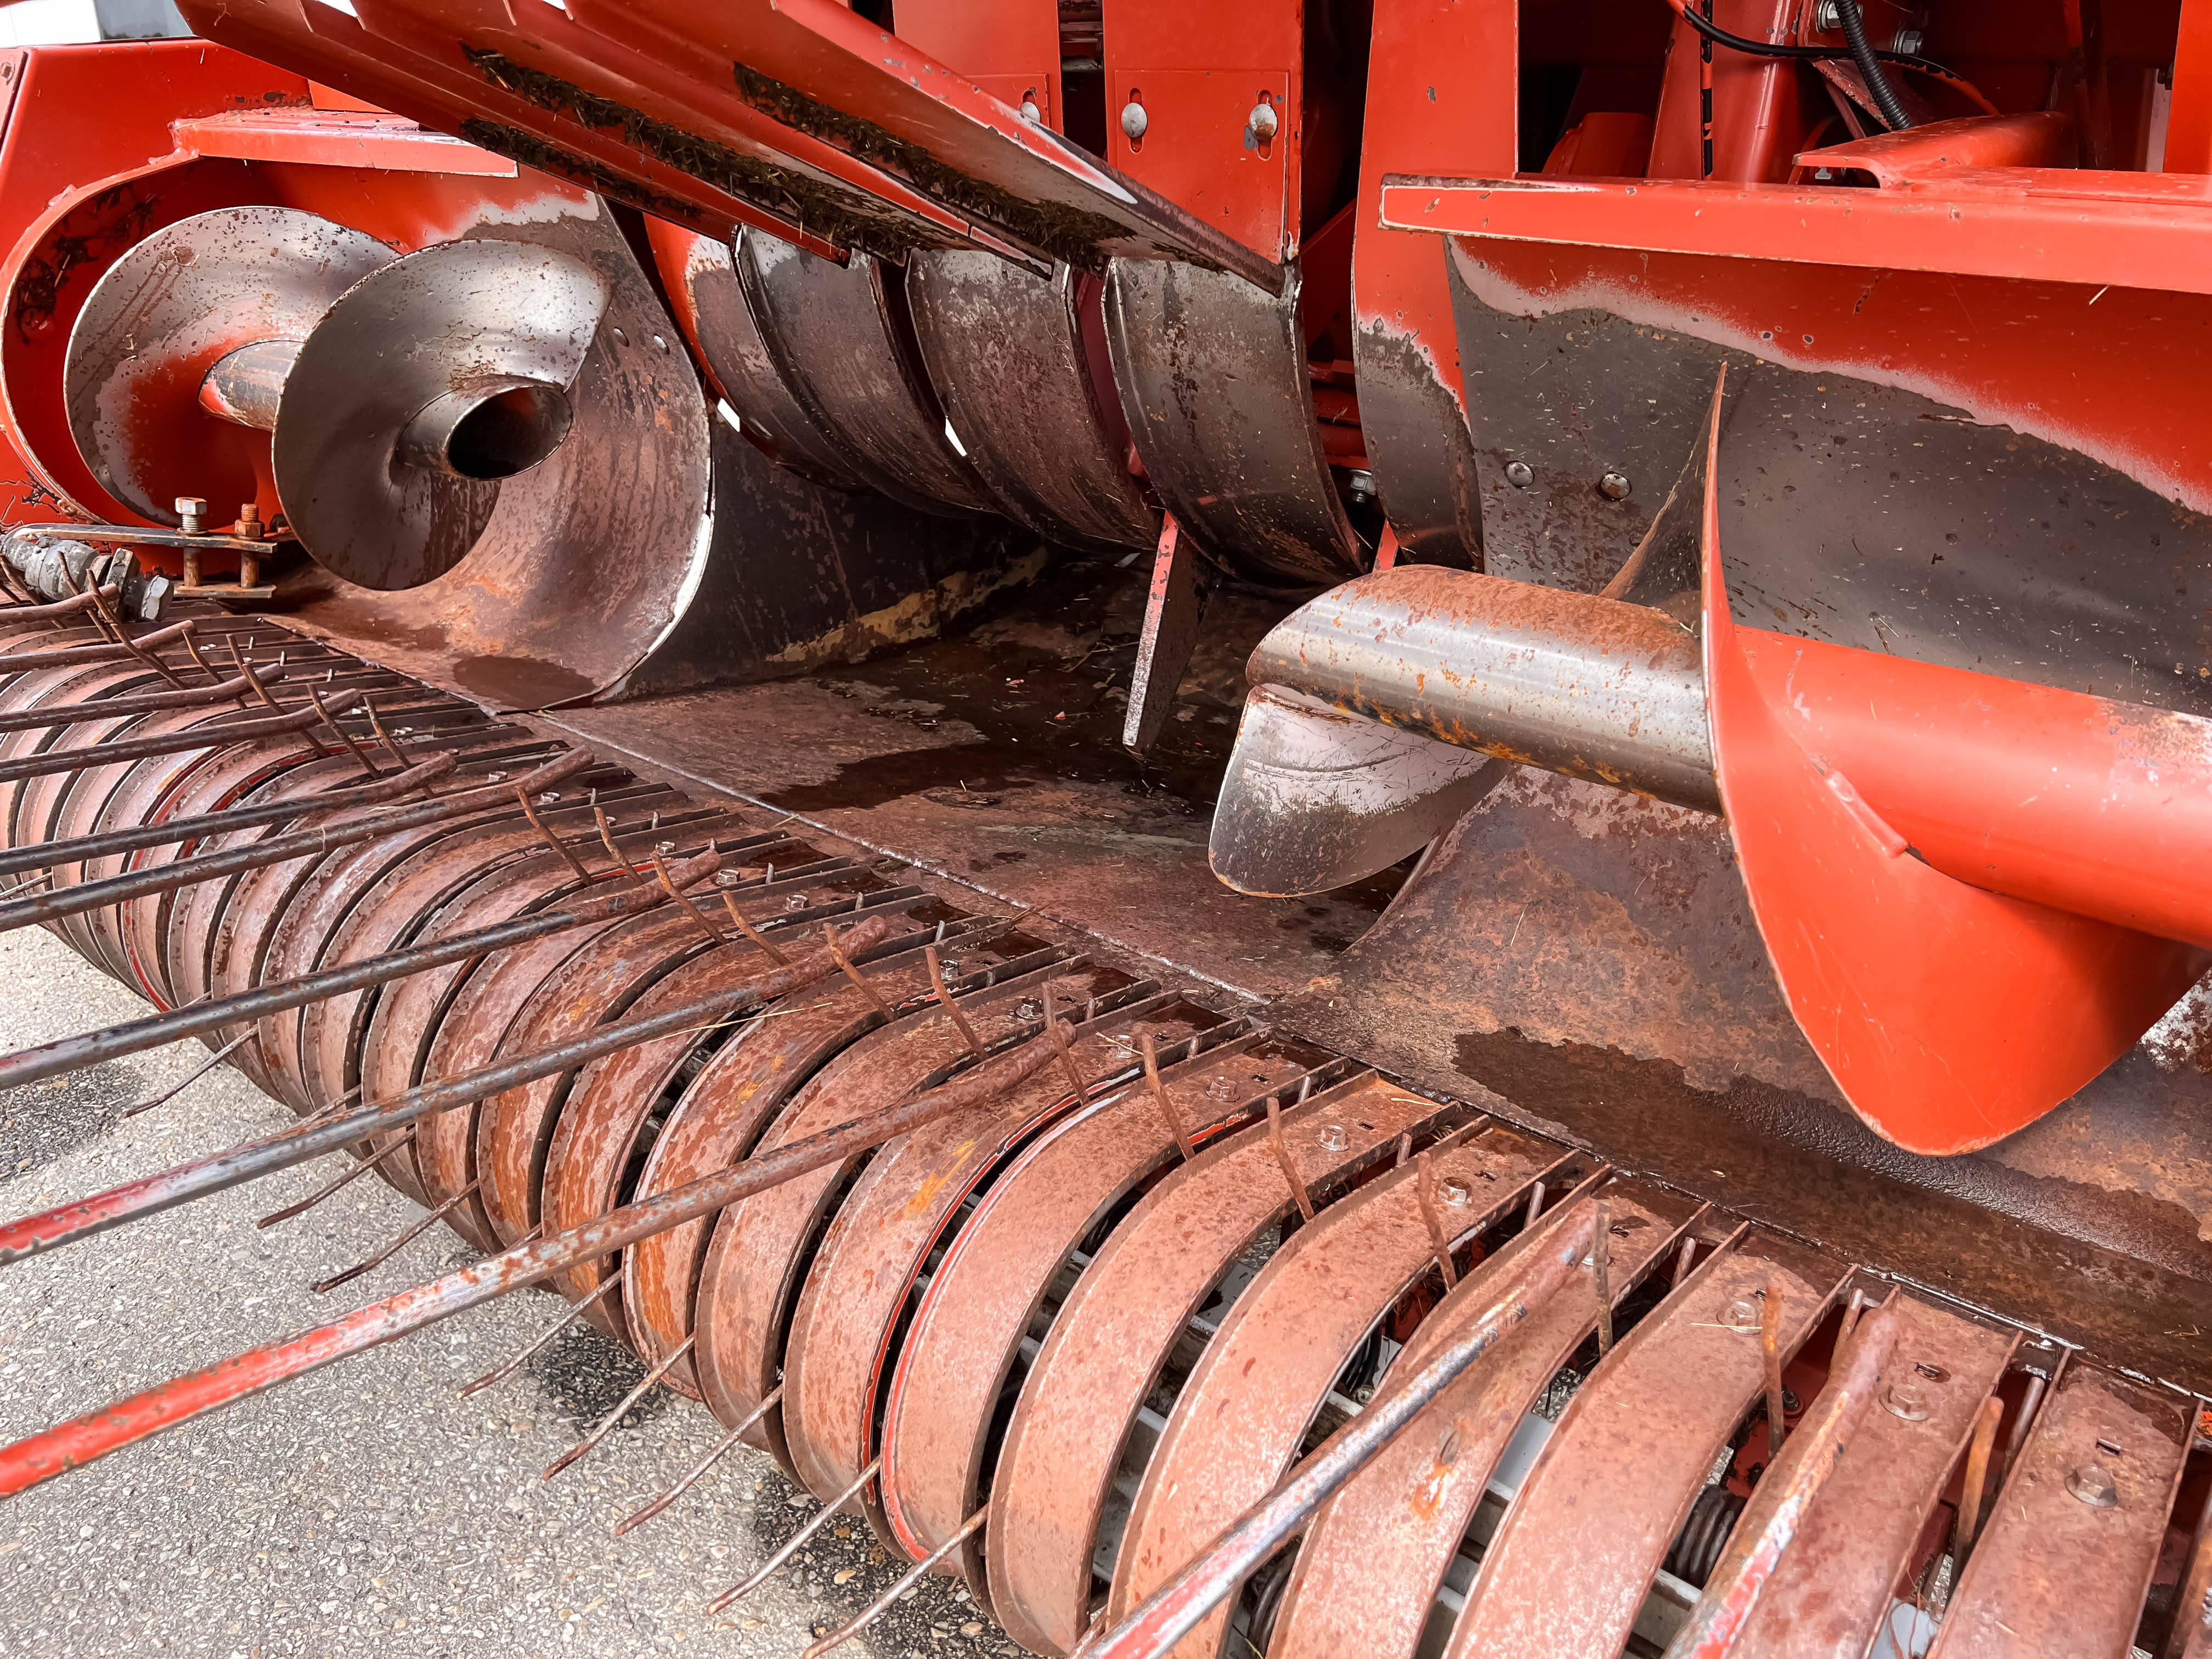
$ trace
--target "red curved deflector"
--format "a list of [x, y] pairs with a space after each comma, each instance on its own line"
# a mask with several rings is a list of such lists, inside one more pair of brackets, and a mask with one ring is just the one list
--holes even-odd
[[1835, 770], [1825, 770], [1790, 734], [1759, 688], [1731, 620], [1718, 544], [1717, 488], [1720, 388], [1717, 388], [1707, 440], [1701, 556], [1704, 672], [1714, 760], [1726, 817], [1754, 917], [1791, 1012], [1851, 1108], [1875, 1132], [1912, 1152], [1942, 1155], [1973, 1151], [2022, 1127], [2076, 1091], [2134, 1044], [2212, 963], [2212, 952], [1970, 886], [1926, 866]]

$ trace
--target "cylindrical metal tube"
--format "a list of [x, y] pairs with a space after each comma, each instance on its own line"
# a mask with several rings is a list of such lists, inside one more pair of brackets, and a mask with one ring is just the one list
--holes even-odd
[[284, 382], [302, 346], [299, 340], [272, 339], [259, 341], [228, 353], [209, 369], [202, 381], [198, 399], [204, 410], [237, 424], [264, 431], [273, 431]]
[[1247, 665], [1250, 684], [1281, 685], [1461, 746], [1716, 813], [1722, 810], [1712, 763], [1698, 639], [1668, 616], [1647, 607], [1439, 567], [1403, 566], [1339, 586], [1286, 618], [1264, 638]]
[[[2212, 948], [2212, 866], [2199, 854], [2212, 836], [2212, 723], [2200, 717], [1739, 626], [1733, 633], [1778, 721], [1832, 781], [1838, 778], [1929, 866], [1983, 890]], [[1442, 568], [1404, 567], [1342, 585], [1285, 619], [1264, 639], [1248, 665], [1249, 681], [1289, 688], [1468, 749], [1718, 813], [1698, 639], [1657, 610]]]

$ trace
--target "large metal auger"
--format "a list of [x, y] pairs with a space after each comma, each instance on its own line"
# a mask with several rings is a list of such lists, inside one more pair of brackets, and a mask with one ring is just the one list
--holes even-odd
[[[1, 1086], [195, 1036], [295, 1109], [295, 1127], [0, 1228], [0, 1261], [36, 1253], [332, 1152], [349, 1167], [277, 1224], [372, 1169], [427, 1212], [333, 1289], [441, 1218], [488, 1253], [478, 1263], [0, 1449], [0, 1491], [14, 1492], [203, 1413], [530, 1285], [571, 1304], [540, 1339], [462, 1390], [493, 1387], [571, 1321], [588, 1320], [647, 1363], [645, 1380], [545, 1475], [585, 1457], [653, 1386], [703, 1400], [726, 1431], [695, 1468], [617, 1524], [626, 1532], [665, 1510], [739, 1440], [767, 1450], [823, 1504], [807, 1527], [712, 1607], [746, 1595], [848, 1504], [915, 1567], [887, 1597], [811, 1650], [836, 1646], [932, 1566], [959, 1571], [1006, 1629], [1038, 1652], [1211, 1653], [1236, 1637], [1271, 1655], [1802, 1650], [1927, 1618], [1897, 1586], [1937, 1582], [1944, 1654], [1996, 1651], [2029, 1619], [2064, 1644], [2133, 1632], [2142, 1577], [2050, 1595], [2069, 1550], [2140, 1565], [2159, 1547], [2192, 1425], [2180, 1405], [2012, 1329], [1917, 1295], [1470, 1108], [1440, 1102], [819, 847], [668, 789], [334, 652], [212, 611], [136, 635], [94, 594], [0, 612], [0, 772], [9, 840], [0, 927], [42, 922], [155, 1002], [150, 1017], [0, 1058]], [[1958, 1516], [1929, 1549], [1925, 1517], [1950, 1487]], [[1608, 1542], [1584, 1547], [1596, 1492]]]

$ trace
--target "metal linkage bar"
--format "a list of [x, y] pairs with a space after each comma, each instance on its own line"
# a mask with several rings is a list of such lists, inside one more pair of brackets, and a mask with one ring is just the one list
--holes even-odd
[[[0, 1449], [0, 1497], [7, 1497], [182, 1422], [447, 1318], [583, 1262], [617, 1253], [630, 1244], [876, 1147], [952, 1114], [977, 1109], [1052, 1063], [1056, 1055], [1050, 1043], [1030, 1041], [896, 1106], [802, 1139], [555, 1237], [535, 1240], [359, 1310], [316, 1330], [249, 1352]], [[827, 951], [817, 951], [799, 966], [771, 973], [706, 1001], [628, 1029], [645, 1041], [641, 1027], [728, 1012], [836, 971]], [[486, 1085], [490, 1072], [458, 1084], [471, 1099], [529, 1079], [524, 1075]], [[866, 921], [842, 941], [848, 954], [881, 939], [860, 937]], [[562, 1067], [560, 1060], [530, 1076]]]
[[33, 869], [49, 869], [164, 844], [192, 842], [319, 812], [384, 804], [431, 783], [455, 769], [459, 757], [441, 752], [377, 782], [307, 796], [293, 797], [73, 839], [39, 842], [0, 854], [0, 877]]
[[[89, 750], [52, 750], [20, 760], [0, 763], [0, 783], [213, 747], [247, 739], [300, 732], [319, 723], [325, 717], [319, 710], [311, 708], [290, 714], [224, 726], [206, 726], [156, 737], [102, 743]], [[332, 714], [346, 712], [361, 700], [361, 693], [348, 693], [330, 708]]]
[[0, 714], [0, 732], [36, 729], [55, 729], [103, 719], [113, 719], [216, 704], [252, 694], [256, 689], [280, 683], [288, 677], [283, 670], [249, 667], [243, 676], [208, 686]]
[[[0, 905], [0, 932], [38, 924], [307, 855], [317, 854], [416, 827], [439, 823], [498, 804], [487, 797], [503, 786], [483, 786], [444, 795], [405, 809], [346, 824], [302, 830], [216, 853], [173, 861]], [[589, 751], [576, 751], [556, 757], [524, 779], [525, 787], [543, 790], [596, 764]], [[94, 752], [105, 756], [114, 753], [110, 747]]]
[[1595, 1216], [1546, 1244], [1489, 1308], [1419, 1371], [1371, 1401], [1359, 1415], [1226, 1529], [1177, 1577], [1145, 1601], [1091, 1650], [1091, 1659], [1160, 1659], [1303, 1526], [1326, 1499], [1354, 1475], [1444, 1389], [1577, 1273], [1592, 1242]]
[[[436, 1084], [418, 1085], [380, 1104], [371, 1103], [348, 1114], [316, 1120], [0, 1227], [0, 1264], [60, 1247], [108, 1229], [312, 1159], [377, 1134], [585, 1064], [608, 1054], [691, 1028], [709, 1029], [754, 1005], [812, 982], [837, 969], [828, 952], [818, 951], [799, 961], [653, 1018], [605, 1027], [583, 1038]], [[847, 953], [872, 947], [888, 935], [889, 920], [880, 911], [857, 923], [842, 941]], [[920, 901], [915, 891], [891, 902], [900, 907]], [[649, 903], [662, 902], [655, 891], [639, 896]]]
[[189, 620], [137, 637], [127, 644], [110, 642], [47, 650], [0, 654], [0, 674], [120, 660], [191, 636], [194, 623]]

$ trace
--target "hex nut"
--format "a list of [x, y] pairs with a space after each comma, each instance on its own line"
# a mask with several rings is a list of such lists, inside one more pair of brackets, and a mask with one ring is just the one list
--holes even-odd
[[1332, 1152], [1344, 1151], [1348, 1144], [1347, 1132], [1341, 1124], [1330, 1123], [1323, 1126], [1319, 1133], [1319, 1142], [1322, 1149]]
[[2108, 1509], [2118, 1507], [2119, 1498], [2116, 1484], [2109, 1472], [2100, 1465], [2094, 1462], [2070, 1468], [2065, 1478], [2067, 1491], [2078, 1500], [2094, 1508]]
[[1441, 1202], [1446, 1206], [1455, 1208], [1467, 1207], [1471, 1201], [1472, 1189], [1468, 1181], [1457, 1176], [1447, 1176], [1438, 1183], [1437, 1195]]
[[1929, 1413], [1926, 1393], [1917, 1384], [1909, 1381], [1900, 1381], [1891, 1384], [1885, 1391], [1882, 1399], [1883, 1408], [1903, 1421], [1917, 1422], [1927, 1420]]

